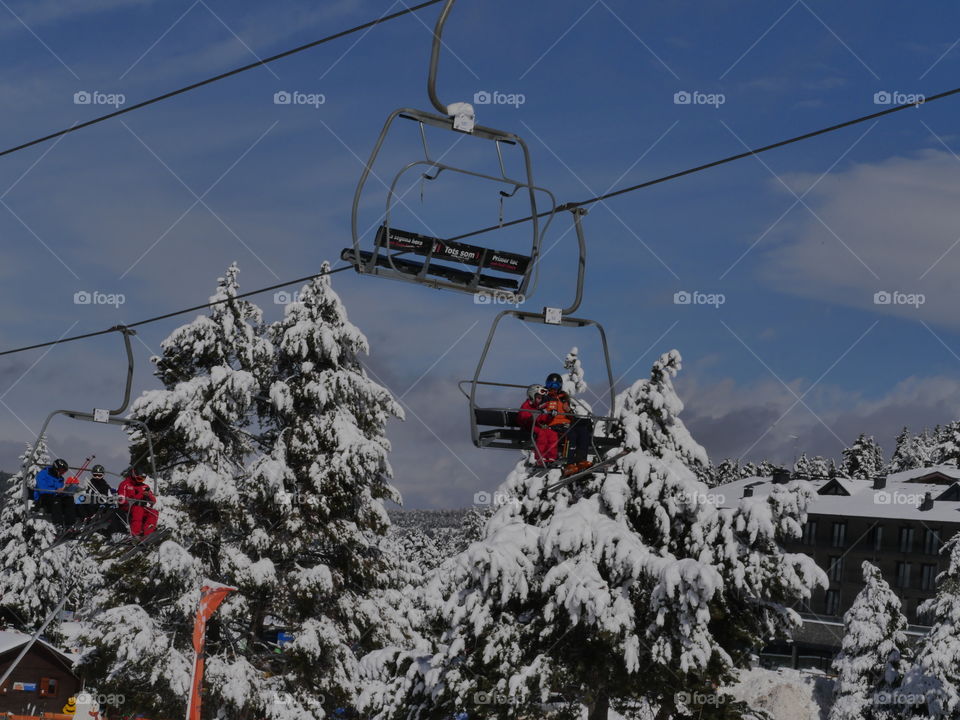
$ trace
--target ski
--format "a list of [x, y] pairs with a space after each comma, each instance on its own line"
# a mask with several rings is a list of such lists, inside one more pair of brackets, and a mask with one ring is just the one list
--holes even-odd
[[48, 552], [53, 549], [74, 540], [85, 539], [91, 536], [100, 530], [110, 526], [110, 521], [108, 518], [95, 521], [91, 523], [85, 523], [73, 526], [65, 530], [55, 539], [51, 545], [44, 549], [44, 553]]
[[633, 451], [623, 451], [621, 453], [597, 463], [586, 469], [566, 477], [546, 488], [548, 492], [552, 492], [561, 488], [565, 487], [579, 479], [585, 477], [610, 466], [628, 454]]
[[[145, 538], [138, 540], [131, 537], [125, 538], [123, 542], [116, 546], [122, 548], [122, 552], [112, 558], [122, 562], [128, 559], [137, 553], [148, 549], [159, 544], [170, 537], [173, 532], [169, 529], [158, 529]], [[132, 544], [128, 544], [124, 549], [123, 545], [128, 543], [133, 540]]]

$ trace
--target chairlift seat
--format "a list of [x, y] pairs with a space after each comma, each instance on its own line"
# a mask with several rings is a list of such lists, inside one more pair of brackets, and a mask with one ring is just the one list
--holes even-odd
[[[494, 428], [489, 430], [483, 430], [478, 433], [479, 445], [484, 448], [498, 448], [518, 450], [532, 450], [534, 446], [530, 431], [519, 427], [518, 411], [499, 408], [475, 408], [474, 413], [476, 425]], [[592, 441], [593, 445], [597, 452], [603, 452], [620, 446], [622, 442], [615, 438], [602, 436], [593, 436]]]
[[[520, 288], [520, 282], [512, 278], [494, 276], [482, 273], [484, 269], [523, 276], [527, 274], [532, 259], [528, 256], [462, 243], [444, 240], [395, 228], [389, 228], [389, 235], [385, 225], [381, 225], [377, 233], [375, 251], [357, 251], [353, 247], [342, 250], [341, 258], [354, 264], [359, 271], [361, 265], [368, 267], [372, 264], [379, 268], [414, 277], [434, 275], [467, 289], [484, 288], [514, 292]], [[439, 260], [453, 262], [476, 267], [477, 271], [473, 272], [437, 262]], [[397, 257], [398, 253], [419, 255], [427, 258], [426, 262]]]

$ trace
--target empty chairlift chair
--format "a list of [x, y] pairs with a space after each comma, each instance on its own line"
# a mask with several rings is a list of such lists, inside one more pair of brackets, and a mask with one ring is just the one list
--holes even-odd
[[[436, 78], [443, 28], [455, 1], [447, 0], [434, 29], [427, 91], [437, 113], [405, 108], [397, 109], [388, 117], [361, 175], [353, 200], [351, 220], [352, 245], [341, 252], [342, 259], [351, 262], [358, 272], [412, 282], [436, 288], [451, 289], [471, 293], [494, 292], [523, 296], [529, 295], [531, 280], [540, 251], [541, 241], [556, 211], [556, 202], [552, 193], [535, 185], [529, 148], [522, 138], [512, 133], [475, 124], [473, 108], [466, 103], [443, 104], [436, 95]], [[527, 199], [523, 210], [530, 213], [531, 235], [528, 248], [516, 247], [510, 250], [461, 242], [464, 237], [442, 238], [395, 227], [391, 221], [396, 204], [402, 201], [397, 192], [398, 184], [409, 171], [419, 171], [425, 180], [435, 180], [444, 172], [497, 183], [502, 210], [503, 199], [519, 195]], [[360, 204], [375, 164], [394, 123], [398, 119], [418, 123], [424, 158], [408, 162], [395, 174], [387, 189], [386, 208], [369, 248], [364, 250], [365, 237], [359, 226]], [[431, 153], [425, 130], [429, 127], [494, 143], [500, 175], [480, 172], [446, 163]], [[503, 146], [519, 147], [524, 161], [521, 177], [512, 177], [505, 168]], [[546, 197], [548, 206], [544, 211], [538, 203], [538, 193]]]

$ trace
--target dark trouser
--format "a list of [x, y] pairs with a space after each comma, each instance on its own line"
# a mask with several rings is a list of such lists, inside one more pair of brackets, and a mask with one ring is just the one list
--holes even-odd
[[592, 423], [589, 419], [578, 418], [565, 430], [559, 430], [560, 437], [568, 442], [566, 457], [567, 461], [571, 463], [586, 461], [591, 444], [592, 432]]
[[76, 509], [73, 497], [68, 495], [62, 495], [51, 493], [41, 493], [39, 497], [38, 503], [41, 508], [49, 514], [54, 524], [63, 527], [68, 527], [73, 525], [76, 521]]

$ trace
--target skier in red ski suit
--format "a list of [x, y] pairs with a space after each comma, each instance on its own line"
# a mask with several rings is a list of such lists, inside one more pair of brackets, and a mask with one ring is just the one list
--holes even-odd
[[557, 460], [558, 452], [558, 433], [549, 427], [551, 420], [551, 414], [533, 412], [542, 409], [541, 405], [547, 399], [547, 389], [541, 385], [531, 385], [527, 391], [528, 398], [523, 404], [517, 418], [518, 423], [521, 428], [532, 431], [536, 448], [536, 465], [543, 467]]
[[137, 474], [135, 469], [131, 469], [118, 488], [118, 510], [128, 519], [131, 535], [135, 537], [147, 537], [156, 530], [159, 512], [152, 506], [156, 503], [156, 498], [145, 481], [144, 477]]

